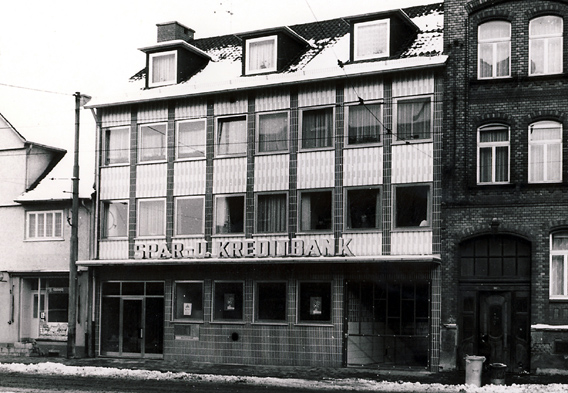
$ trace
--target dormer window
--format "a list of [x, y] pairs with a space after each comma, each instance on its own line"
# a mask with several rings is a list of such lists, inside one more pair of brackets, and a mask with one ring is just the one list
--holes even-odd
[[177, 81], [176, 77], [177, 71], [177, 51], [170, 51], [151, 54], [149, 56], [150, 76], [149, 87], [164, 86], [162, 85], [175, 84]]
[[354, 27], [354, 60], [363, 60], [390, 56], [389, 55], [390, 23], [390, 19], [383, 19], [357, 23]]
[[246, 40], [246, 75], [251, 74], [273, 72], [277, 70], [277, 35]]

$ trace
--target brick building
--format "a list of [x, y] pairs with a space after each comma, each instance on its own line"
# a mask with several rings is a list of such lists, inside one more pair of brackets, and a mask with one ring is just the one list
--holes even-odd
[[335, 366], [364, 365], [415, 367], [437, 370], [440, 350], [440, 203], [441, 183], [442, 71], [447, 57], [442, 54], [443, 4], [416, 7], [209, 38], [195, 38], [192, 30], [176, 22], [158, 25], [158, 43], [139, 49], [146, 54], [147, 66], [132, 78], [141, 88], [119, 99], [95, 99], [91, 104], [98, 116], [97, 225], [95, 258], [78, 261], [91, 270], [95, 279], [95, 353], [102, 356], [147, 357], [226, 363]]
[[568, 61], [564, 21], [568, 14], [568, 1], [461, 1], [445, 0], [445, 53], [450, 57], [447, 66], [444, 129], [443, 183], [442, 216], [443, 261], [442, 356], [441, 364], [445, 367], [462, 367], [465, 354], [487, 356], [487, 363], [500, 362], [507, 364], [510, 372], [552, 367], [565, 368], [568, 351], [568, 245], [568, 162], [566, 128], [568, 101], [568, 83], [565, 77]]

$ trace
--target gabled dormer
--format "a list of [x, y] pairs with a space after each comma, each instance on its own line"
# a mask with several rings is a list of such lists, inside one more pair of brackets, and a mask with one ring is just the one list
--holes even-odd
[[252, 75], [269, 73], [282, 71], [286, 66], [300, 55], [310, 44], [303, 38], [286, 26], [277, 28], [244, 33], [238, 35], [242, 40], [242, 75]]
[[388, 58], [396, 56], [401, 53], [416, 36], [419, 29], [401, 9], [392, 11], [369, 14], [351, 17], [346, 19], [351, 24], [350, 37], [350, 62]]
[[194, 40], [194, 30], [186, 27], [177, 22], [168, 22], [161, 24], [157, 24], [158, 37], [156, 45], [140, 48], [146, 55], [146, 88], [150, 88], [176, 84], [186, 80], [206, 66], [210, 59], [210, 56], [190, 43]]

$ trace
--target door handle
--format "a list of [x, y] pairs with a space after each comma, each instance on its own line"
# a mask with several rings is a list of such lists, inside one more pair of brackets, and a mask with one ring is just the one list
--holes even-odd
[[139, 339], [143, 339], [144, 338], [143, 335], [143, 330], [141, 327], [139, 330]]

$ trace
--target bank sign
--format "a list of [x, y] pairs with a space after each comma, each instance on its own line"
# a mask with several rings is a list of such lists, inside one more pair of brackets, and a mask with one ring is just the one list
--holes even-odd
[[207, 241], [198, 241], [193, 248], [178, 242], [173, 242], [169, 248], [166, 242], [150, 243], [136, 243], [135, 248], [134, 259], [147, 259], [212, 258], [255, 258], [278, 257], [309, 257], [332, 256], [355, 256], [350, 248], [352, 239], [346, 239], [340, 238], [338, 242], [337, 253], [334, 239], [320, 239], [304, 240], [300, 239], [282, 240], [259, 240], [249, 239], [226, 241], [214, 241], [212, 245], [213, 253], [207, 253]]

